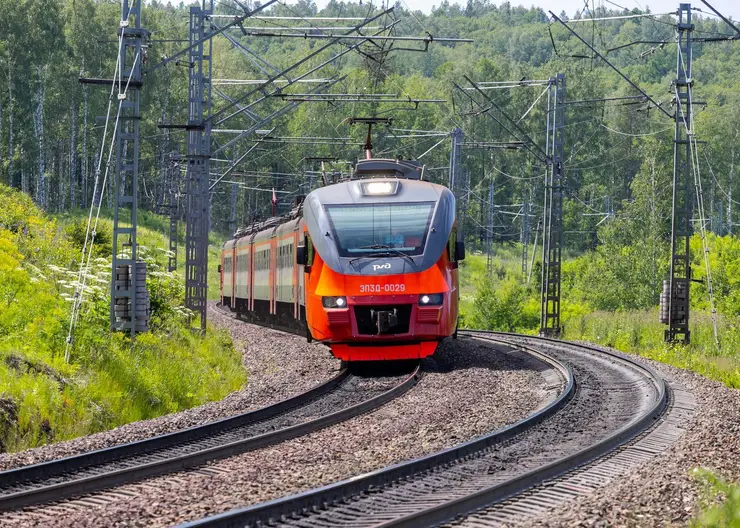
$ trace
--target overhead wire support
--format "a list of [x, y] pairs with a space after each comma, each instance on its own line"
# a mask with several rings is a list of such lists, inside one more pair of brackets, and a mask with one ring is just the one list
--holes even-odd
[[[186, 54], [190, 53], [192, 49], [203, 44], [207, 40], [225, 31], [230, 28], [239, 24], [248, 18], [251, 17], [279, 1], [277, 0], [267, 0], [265, 3], [248, 12], [243, 15], [234, 16], [232, 22], [225, 26], [209, 30], [208, 36], [194, 41], [190, 39], [190, 46], [180, 50], [173, 55], [164, 57], [160, 62], [155, 64], [147, 69], [145, 73], [150, 73], [172, 62]], [[209, 18], [213, 17], [212, 13]]]
[[560, 315], [563, 230], [563, 181], [564, 143], [566, 83], [564, 74], [558, 74], [551, 82], [551, 88], [548, 95], [547, 130], [547, 139], [546, 146], [548, 163], [546, 172], [543, 238], [543, 263], [542, 270], [540, 335], [551, 337], [558, 337], [562, 331]]
[[674, 119], [674, 116], [664, 108], [660, 102], [655, 100], [643, 90], [634, 82], [629, 78], [618, 68], [610, 62], [590, 44], [551, 11], [549, 11], [552, 18], [558, 22], [587, 47], [588, 47], [590, 51], [612, 69], [629, 84], [636, 90], [640, 92], [644, 97], [669, 118]]
[[[118, 88], [119, 109], [115, 130], [116, 161], [114, 182], [112, 251], [109, 318], [111, 330], [128, 331], [133, 342], [137, 332], [148, 330], [148, 298], [142, 278], [137, 275], [144, 270], [139, 268], [137, 235], [139, 156], [140, 91], [143, 80], [142, 69], [142, 52], [148, 33], [141, 25], [141, 0], [123, 0], [121, 8], [121, 23], [119, 29], [124, 43], [120, 48]], [[124, 84], [122, 79], [125, 75], [130, 80]]]
[[[257, 37], [269, 37], [290, 38], [313, 39], [361, 40], [368, 37], [361, 35], [342, 35], [314, 33], [274, 33], [262, 31], [247, 31], [244, 36]], [[382, 41], [395, 41], [422, 42], [427, 45], [433, 42], [446, 43], [471, 43], [475, 41], [471, 39], [440, 37], [427, 36], [423, 37], [399, 36], [390, 36], [374, 36], [371, 40]]]
[[[279, 78], [284, 77], [289, 73], [331, 47], [340, 40], [335, 37], [325, 44], [321, 46], [287, 68], [276, 74], [270, 77], [262, 84], [242, 95], [234, 99], [234, 102], [220, 109], [209, 118], [215, 125], [219, 125], [242, 112], [238, 110], [228, 115], [225, 115], [230, 109], [257, 93], [263, 92], [268, 85]], [[358, 48], [365, 41], [378, 35], [365, 36], [362, 41], [347, 48], [333, 57], [286, 83], [286, 87], [303, 79], [344, 55]], [[355, 28], [347, 33], [347, 35], [360, 30], [384, 16], [393, 12], [393, 8], [389, 8], [355, 26]], [[248, 107], [252, 106], [256, 103], [251, 103]]]
[[199, 5], [190, 7], [190, 28], [189, 33], [191, 44], [187, 49], [189, 53], [188, 106], [188, 126], [186, 184], [186, 228], [185, 251], [185, 306], [199, 316], [200, 331], [205, 333], [207, 317], [207, 290], [208, 236], [210, 228], [209, 178], [211, 150], [211, 123], [208, 118], [211, 112], [211, 90], [210, 81], [212, 69], [212, 32], [207, 21], [208, 17], [213, 12], [213, 0], [203, 0]]
[[[505, 130], [523, 144], [525, 148], [537, 158], [540, 162], [547, 163], [547, 153], [513, 120], [501, 107], [479, 88], [475, 82], [470, 79], [467, 75], [462, 75], [473, 87], [491, 106], [483, 112], [492, 118]], [[482, 108], [485, 107], [476, 101], [457, 84], [453, 83], [460, 91]], [[508, 126], [500, 119], [489, 110], [496, 108], [503, 119], [508, 122]]]
[[691, 221], [693, 208], [691, 192], [691, 146], [688, 131], [681, 120], [690, 122], [692, 110], [689, 103], [689, 91], [692, 63], [691, 36], [693, 29], [690, 4], [681, 4], [677, 29], [677, 40], [678, 44], [675, 86], [676, 98], [674, 141], [674, 154], [671, 235], [671, 253], [670, 266], [667, 295], [667, 310], [661, 310], [662, 322], [669, 325], [664, 334], [665, 341], [672, 343], [677, 342], [690, 343], [690, 332], [689, 323], [691, 267], [690, 253]]

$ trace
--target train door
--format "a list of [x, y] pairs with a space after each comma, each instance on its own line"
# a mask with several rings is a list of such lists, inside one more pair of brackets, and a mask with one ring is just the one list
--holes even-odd
[[277, 259], [278, 251], [277, 228], [275, 228], [270, 239], [270, 246], [269, 275], [270, 297], [270, 314], [277, 314]]
[[236, 278], [238, 273], [237, 264], [237, 242], [235, 241], [233, 246], [231, 249], [230, 265], [231, 271], [231, 303], [232, 311], [236, 306]]
[[300, 319], [300, 276], [303, 270], [302, 264], [298, 262], [296, 257], [298, 253], [300, 229], [300, 220], [297, 220], [293, 231], [292, 242], [294, 250], [292, 253], [291, 265], [292, 263], [292, 285], [293, 293], [294, 315], [294, 319]]
[[223, 306], [224, 296], [224, 291], [223, 287], [224, 283], [224, 259], [225, 251], [222, 251], [221, 254], [220, 264], [219, 269], [220, 267], [219, 280], [219, 287], [221, 295], [219, 300]]
[[257, 234], [253, 234], [250, 238], [248, 248], [248, 276], [247, 280], [248, 302], [247, 302], [249, 311], [254, 311], [254, 286], [255, 264], [255, 258], [254, 239]]

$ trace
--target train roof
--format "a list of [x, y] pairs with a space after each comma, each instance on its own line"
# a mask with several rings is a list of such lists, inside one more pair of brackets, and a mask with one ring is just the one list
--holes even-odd
[[355, 166], [354, 173], [354, 179], [363, 179], [383, 177], [389, 177], [416, 180], [421, 180], [423, 173], [423, 167], [420, 163], [410, 160], [378, 159], [364, 159], [358, 161]]
[[[307, 196], [307, 202], [317, 201], [323, 205], [338, 204], [367, 203], [398, 203], [421, 202], [436, 202], [446, 189], [444, 186], [425, 181], [401, 179], [397, 178], [376, 178], [374, 179], [350, 180], [314, 190]], [[385, 188], [379, 188], [380, 192], [375, 190], [381, 183], [388, 183], [389, 192], [383, 192]]]

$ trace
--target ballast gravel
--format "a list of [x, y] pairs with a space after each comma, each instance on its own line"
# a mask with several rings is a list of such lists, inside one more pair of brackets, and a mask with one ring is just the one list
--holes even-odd
[[94, 496], [103, 504], [94, 506], [89, 500], [84, 507], [69, 503], [62, 506], [51, 516], [41, 508], [27, 511], [22, 520], [23, 525], [88, 526], [166, 526], [316, 487], [448, 447], [523, 418], [539, 405], [546, 394], [542, 376], [531, 367], [488, 346], [467, 340], [443, 343], [435, 357], [424, 361], [425, 375], [416, 387], [374, 412], [288, 442], [212, 463], [200, 469], [162, 477]]
[[304, 338], [244, 323], [236, 320], [220, 311], [214, 303], [209, 303], [209, 321], [216, 326], [228, 330], [248, 372], [248, 384], [244, 389], [233, 392], [220, 401], [212, 402], [180, 412], [152, 419], [127, 424], [104, 432], [20, 452], [0, 454], [0, 471], [6, 470], [152, 437], [260, 408], [306, 391], [326, 381], [338, 373], [341, 363], [333, 357], [327, 347], [317, 344], [308, 344]]
[[525, 523], [511, 526], [563, 527], [670, 527], [687, 526], [700, 510], [701, 486], [691, 473], [696, 468], [708, 468], [731, 482], [740, 483], [740, 390], [728, 388], [722, 384], [692, 373], [654, 361], [637, 358], [649, 365], [667, 380], [674, 380], [693, 392], [697, 403], [693, 420], [684, 436], [669, 449], [617, 483], [570, 502], [547, 514], [546, 518], [528, 519]]

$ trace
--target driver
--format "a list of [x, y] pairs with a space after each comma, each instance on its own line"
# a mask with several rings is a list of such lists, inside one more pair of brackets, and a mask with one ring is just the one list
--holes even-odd
[[384, 243], [387, 245], [395, 248], [404, 247], [405, 238], [403, 234], [399, 231], [395, 231], [392, 235], [387, 236]]

